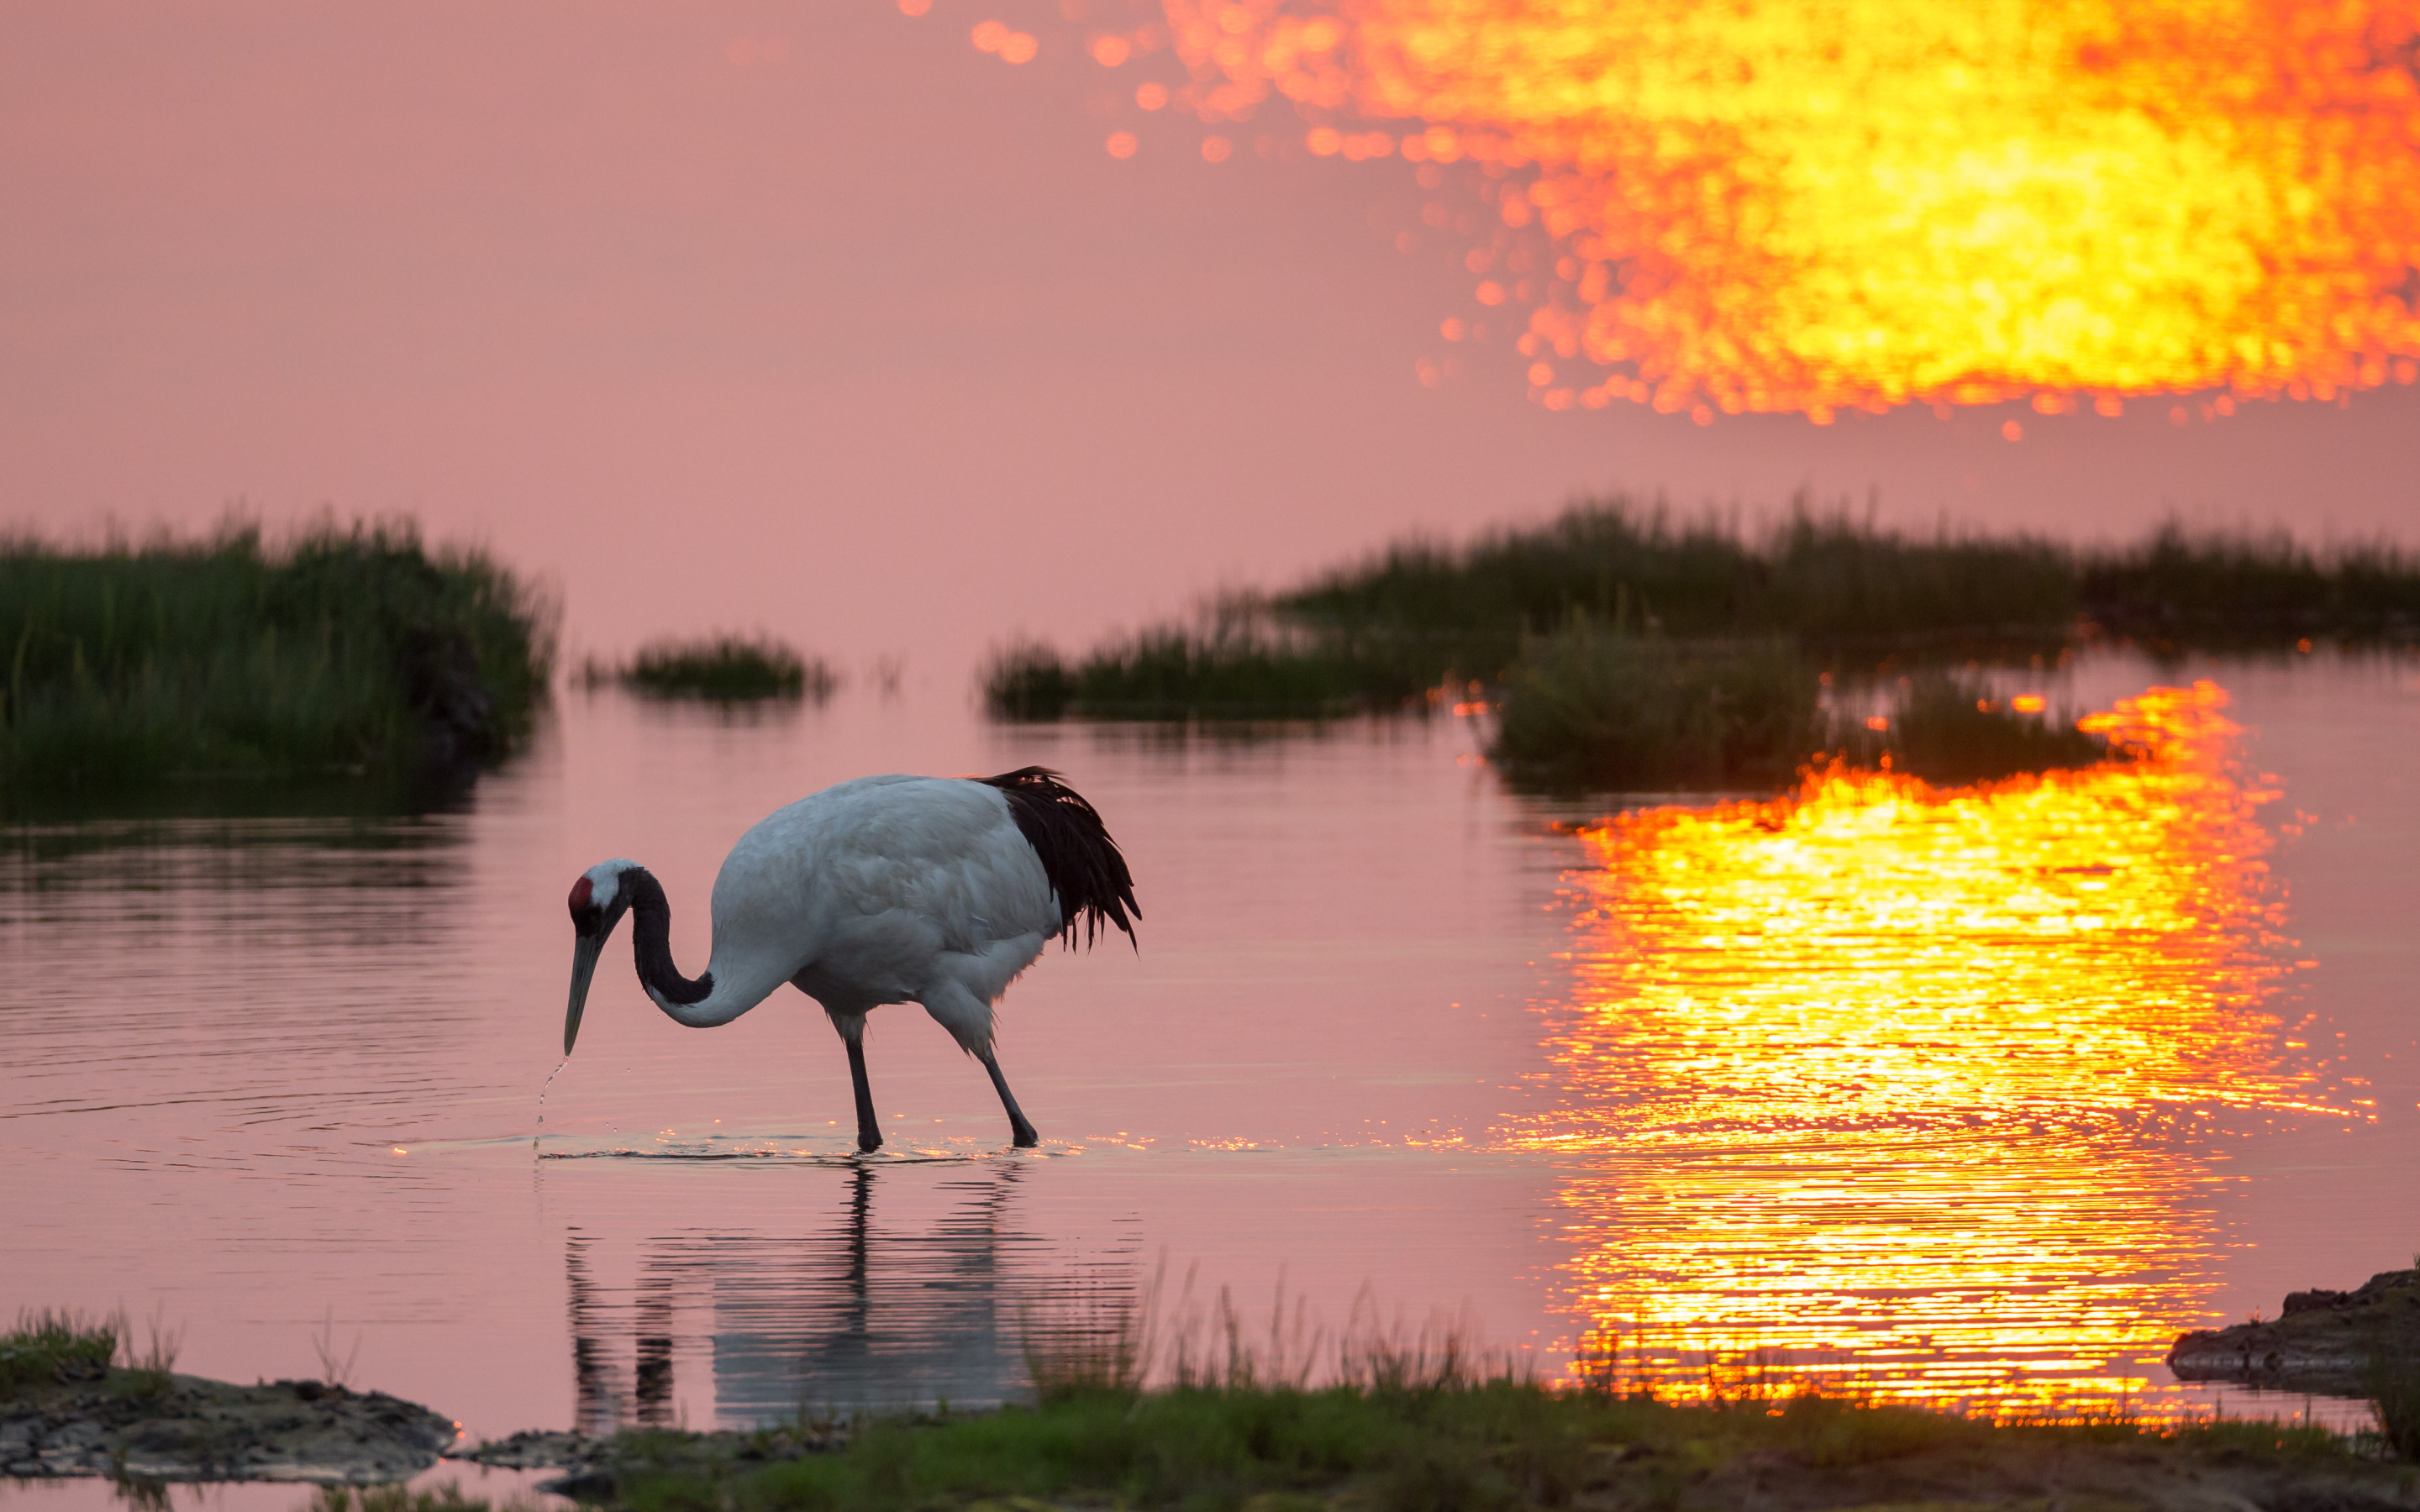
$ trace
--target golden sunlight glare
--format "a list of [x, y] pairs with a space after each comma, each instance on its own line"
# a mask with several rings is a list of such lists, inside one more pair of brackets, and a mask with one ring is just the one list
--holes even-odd
[[1751, 1358], [1803, 1376], [1855, 1369], [1854, 1385], [1886, 1398], [1961, 1399], [1981, 1409], [2143, 1399], [2158, 1355], [2182, 1329], [2202, 1325], [2223, 1239], [2214, 1217], [2222, 1137], [2247, 1119], [2339, 1117], [2281, 1044], [2273, 990], [2288, 964], [2254, 788], [2235, 767], [2224, 692], [2206, 683], [2149, 692], [2094, 722], [2144, 750], [2141, 759], [1978, 788], [1938, 790], [1890, 773], [1828, 771], [1783, 800], [1631, 811], [1589, 833], [1593, 867], [1578, 872], [1574, 996], [1545, 1041], [1570, 1104], [1518, 1132], [1516, 1146], [1566, 1153], [1575, 1174], [1563, 1191], [1573, 1311], [1621, 1345], [1628, 1381], [1683, 1398], [1724, 1386], [1707, 1357]]
[[1213, 127], [1282, 100], [1304, 114], [1312, 155], [1462, 165], [1495, 212], [1489, 232], [1513, 263], [1474, 293], [1527, 307], [1530, 355], [1591, 364], [1539, 393], [1554, 409], [1632, 399], [1664, 410], [1800, 411], [1823, 422], [1837, 409], [2087, 394], [2108, 414], [2128, 395], [2223, 388], [2237, 396], [2321, 398], [2420, 377], [2420, 85], [2414, 85], [2420, 0], [1832, 0], [1702, 5], [1690, 0], [1163, 0], [1171, 40], [1192, 75], [1184, 100]]

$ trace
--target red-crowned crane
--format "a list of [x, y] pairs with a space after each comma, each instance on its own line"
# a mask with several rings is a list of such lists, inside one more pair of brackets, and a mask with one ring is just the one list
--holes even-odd
[[845, 1045], [854, 1086], [861, 1151], [882, 1145], [861, 1048], [865, 1014], [879, 1004], [917, 1002], [985, 1068], [1009, 1117], [1015, 1146], [1032, 1147], [1039, 1137], [1013, 1097], [994, 1055], [994, 1004], [1055, 933], [1071, 945], [1080, 921], [1088, 947], [1105, 921], [1133, 937], [1140, 913], [1128, 867], [1095, 810], [1047, 768], [1033, 766], [983, 779], [877, 775], [839, 783], [775, 811], [746, 831], [725, 858], [711, 891], [712, 947], [707, 969], [693, 980], [679, 974], [669, 952], [669, 905], [659, 882], [637, 863], [617, 858], [591, 868], [572, 886], [568, 903], [576, 938], [563, 1048], [571, 1054], [592, 975], [606, 941], [625, 912], [633, 913], [635, 970], [647, 995], [679, 1025], [706, 1028], [731, 1023], [788, 981], [821, 1004]]

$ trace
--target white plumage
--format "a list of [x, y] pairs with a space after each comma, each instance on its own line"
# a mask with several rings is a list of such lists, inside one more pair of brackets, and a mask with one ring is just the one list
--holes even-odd
[[861, 1149], [880, 1145], [861, 1054], [864, 1014], [881, 1004], [917, 1002], [990, 1072], [1020, 1146], [1037, 1139], [1008, 1089], [994, 1055], [994, 1005], [1053, 934], [1072, 934], [1080, 916], [1090, 936], [1105, 921], [1133, 934], [1128, 914], [1140, 916], [1124, 859], [1090, 805], [1042, 767], [980, 779], [882, 775], [840, 783], [775, 811], [746, 831], [725, 858], [711, 892], [712, 947], [706, 971], [692, 980], [674, 968], [669, 950], [669, 909], [659, 883], [638, 863], [615, 859], [589, 869], [571, 889], [576, 957], [564, 1042], [570, 1053], [597, 956], [623, 911], [634, 912], [634, 962], [647, 995], [680, 1025], [706, 1028], [732, 1022], [788, 982], [820, 1002], [847, 1047], [857, 1096]]

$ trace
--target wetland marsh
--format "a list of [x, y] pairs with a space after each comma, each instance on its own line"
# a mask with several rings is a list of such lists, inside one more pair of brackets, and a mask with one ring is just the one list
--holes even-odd
[[[1480, 719], [1369, 720], [1215, 733], [1124, 724], [990, 725], [951, 695], [841, 695], [746, 717], [606, 691], [565, 695], [529, 749], [443, 811], [21, 822], [0, 833], [0, 939], [13, 963], [0, 1107], [13, 1206], [3, 1307], [159, 1310], [184, 1330], [179, 1369], [235, 1381], [309, 1375], [322, 1329], [360, 1347], [356, 1381], [457, 1415], [474, 1437], [541, 1427], [747, 1427], [812, 1408], [1018, 1399], [1035, 1320], [1079, 1319], [1162, 1280], [1169, 1307], [1300, 1305], [1308, 1348], [1330, 1350], [1356, 1315], [1415, 1330], [1439, 1318], [1556, 1377], [1594, 1339], [1676, 1401], [1748, 1358], [1879, 1396], [1997, 1410], [2304, 1411], [2171, 1378], [2158, 1361], [2177, 1335], [2410, 1262], [2420, 1119], [2408, 858], [2419, 846], [2420, 670], [2400, 659], [2321, 655], [2163, 664], [2115, 655], [2035, 677], [2041, 697], [2165, 722], [2168, 755], [1982, 791], [1852, 782], [1776, 800], [1646, 807], [1513, 794], [1484, 764]], [[812, 1003], [778, 999], [715, 1033], [684, 1032], [648, 1006], [616, 954], [537, 1127], [537, 1089], [557, 1062], [566, 880], [608, 853], [645, 860], [672, 895], [675, 957], [704, 959], [706, 891], [724, 847], [758, 813], [840, 777], [892, 768], [990, 772], [1036, 762], [1069, 771], [1126, 847], [1147, 913], [1140, 952], [1048, 953], [1008, 997], [1001, 1054], [1045, 1143], [1006, 1152], [982, 1074], [912, 1008], [875, 1015], [876, 1096], [897, 1136], [880, 1157], [853, 1157], [845, 1061]], [[2320, 1398], [2317, 1420], [2362, 1423], [2366, 1408]], [[108, 1491], [17, 1492], [62, 1509]]]

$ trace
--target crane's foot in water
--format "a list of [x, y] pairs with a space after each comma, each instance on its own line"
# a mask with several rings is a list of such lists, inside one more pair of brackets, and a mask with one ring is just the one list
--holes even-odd
[[1011, 1122], [1013, 1147], [1021, 1149], [1036, 1147], [1039, 1141], [1038, 1134], [1023, 1114], [1010, 1089], [991, 1050], [985, 1047], [977, 1053], [990, 1078]]
[[869, 1126], [861, 1126], [858, 1137], [858, 1149], [860, 1153], [872, 1153], [882, 1148], [884, 1142], [878, 1129]]

